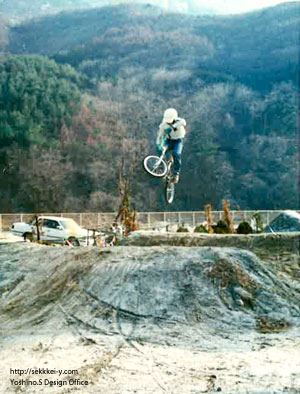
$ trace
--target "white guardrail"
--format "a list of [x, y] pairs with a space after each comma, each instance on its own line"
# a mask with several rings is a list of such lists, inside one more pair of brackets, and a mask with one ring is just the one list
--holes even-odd
[[[72, 218], [81, 226], [87, 228], [96, 228], [108, 226], [112, 224], [116, 216], [115, 212], [106, 213], [102, 212], [96, 213], [40, 213], [36, 214], [30, 213], [0, 214], [0, 230], [8, 230], [13, 222], [27, 222], [35, 215], [47, 215]], [[179, 211], [177, 212], [138, 212], [138, 221], [141, 229], [161, 227], [170, 224], [177, 224], [193, 226], [193, 227], [206, 221], [205, 211]], [[264, 226], [268, 225], [272, 220], [280, 214], [283, 210], [243, 210], [239, 211], [233, 210], [231, 212], [235, 225], [238, 225], [242, 221], [250, 221], [253, 217], [253, 215], [259, 213]], [[214, 223], [223, 218], [223, 211], [212, 211]]]

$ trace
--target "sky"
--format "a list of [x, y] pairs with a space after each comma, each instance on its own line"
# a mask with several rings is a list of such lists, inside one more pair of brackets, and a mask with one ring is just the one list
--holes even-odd
[[[291, 0], [287, 1], [273, 0], [162, 0], [161, 3], [164, 7], [169, 10], [173, 10], [185, 12], [196, 12], [197, 10], [201, 10], [201, 8], [213, 11], [217, 13], [226, 14], [233, 14], [246, 12], [268, 7], [276, 5], [285, 2], [291, 2]], [[299, 7], [300, 5], [300, 0], [299, 1]]]

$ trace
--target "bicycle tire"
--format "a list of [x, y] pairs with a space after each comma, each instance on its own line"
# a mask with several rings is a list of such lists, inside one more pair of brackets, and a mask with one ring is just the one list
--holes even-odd
[[165, 199], [168, 204], [170, 204], [174, 201], [175, 193], [175, 183], [170, 180], [166, 180], [164, 192], [165, 195]]
[[168, 170], [167, 164], [166, 163], [164, 159], [161, 160], [158, 166], [159, 167], [155, 167], [157, 163], [160, 159], [160, 157], [152, 155], [152, 156], [146, 156], [143, 162], [143, 166], [146, 171], [146, 172], [155, 177], [156, 177], [160, 178], [165, 176]]

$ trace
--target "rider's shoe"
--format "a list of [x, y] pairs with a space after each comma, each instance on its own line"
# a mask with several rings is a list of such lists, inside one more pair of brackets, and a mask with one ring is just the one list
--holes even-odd
[[175, 174], [172, 178], [172, 182], [174, 183], [178, 183], [179, 181], [179, 174]]

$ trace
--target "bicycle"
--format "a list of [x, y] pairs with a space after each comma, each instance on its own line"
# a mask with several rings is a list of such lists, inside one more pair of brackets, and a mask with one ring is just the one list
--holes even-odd
[[143, 166], [147, 173], [155, 177], [160, 178], [165, 178], [164, 191], [164, 196], [167, 203], [170, 204], [174, 201], [175, 193], [175, 184], [172, 178], [172, 172], [173, 158], [172, 154], [168, 160], [166, 156], [167, 147], [163, 147], [161, 156], [150, 155], [144, 158], [143, 162]]

